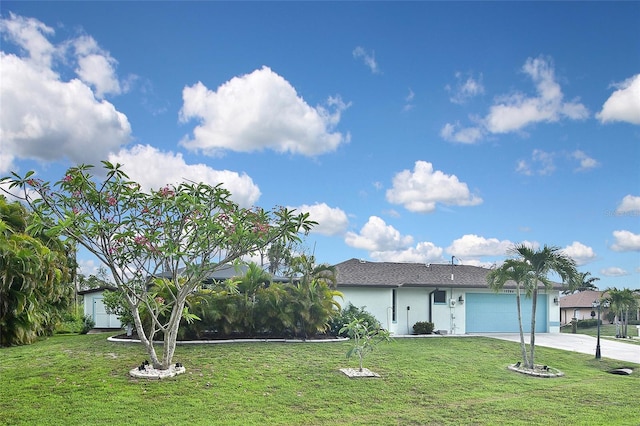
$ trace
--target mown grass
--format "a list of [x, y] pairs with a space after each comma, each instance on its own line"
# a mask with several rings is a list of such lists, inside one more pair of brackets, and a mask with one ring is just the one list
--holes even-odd
[[146, 357], [140, 345], [111, 343], [103, 335], [59, 335], [29, 346], [0, 349], [0, 425], [83, 425], [87, 424], [138, 425], [214, 424], [235, 425], [275, 424], [306, 425], [545, 424], [587, 424], [636, 425], [640, 422], [640, 405], [637, 400], [640, 387], [640, 364], [631, 376], [608, 375], [608, 369], [621, 366], [621, 362], [605, 359], [597, 361], [592, 356], [539, 347], [537, 361], [565, 371], [566, 377], [553, 379], [535, 378], [508, 371], [505, 366], [518, 360], [519, 344], [480, 337], [400, 339], [379, 347], [365, 359], [365, 366], [383, 376], [376, 379], [350, 379], [338, 371], [341, 367], [357, 367], [356, 360], [345, 360], [348, 343], [261, 343], [185, 346], [177, 347], [175, 360], [184, 363], [188, 372], [173, 379], [154, 381], [131, 379], [127, 372]]
[[[600, 334], [602, 339], [605, 339], [617, 341], [622, 341], [631, 344], [640, 345], [640, 339], [637, 338], [638, 336], [636, 325], [628, 325], [628, 336], [631, 338], [625, 339], [619, 339], [615, 337], [617, 329], [615, 324], [604, 324], [601, 325]], [[595, 327], [581, 328], [577, 328], [577, 334], [583, 334], [593, 336], [597, 336], [597, 326]], [[569, 325], [568, 327], [563, 327], [562, 332], [565, 333], [572, 333], [572, 329]]]

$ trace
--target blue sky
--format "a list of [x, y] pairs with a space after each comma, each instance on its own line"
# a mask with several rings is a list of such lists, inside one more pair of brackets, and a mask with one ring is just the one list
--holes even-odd
[[[576, 259], [580, 270], [600, 278], [599, 287], [640, 287], [640, 2], [416, 2], [278, 3], [166, 2], [4, 2], [1, 11], [2, 59], [0, 66], [0, 173], [35, 171], [46, 180], [58, 180], [69, 165], [106, 159], [123, 163], [128, 174], [149, 189], [186, 179], [225, 184], [239, 204], [267, 207], [283, 205], [309, 211], [320, 224], [304, 243], [320, 262], [337, 263], [354, 257], [376, 261], [440, 263], [452, 261], [485, 266], [502, 261], [513, 242], [557, 246]], [[96, 263], [83, 258], [83, 273], [93, 273]]]

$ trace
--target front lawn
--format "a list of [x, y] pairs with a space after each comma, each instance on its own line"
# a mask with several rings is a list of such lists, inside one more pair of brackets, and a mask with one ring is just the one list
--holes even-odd
[[[628, 336], [632, 338], [624, 339], [619, 339], [615, 337], [616, 333], [616, 325], [612, 324], [602, 324], [600, 328], [600, 334], [602, 339], [606, 339], [633, 344], [640, 345], [640, 339], [638, 339], [638, 333], [636, 325], [628, 325]], [[584, 334], [592, 336], [597, 336], [597, 326], [593, 327], [583, 328], [577, 328], [577, 334]], [[572, 333], [571, 325], [562, 328], [562, 333]]]
[[596, 361], [593, 356], [539, 347], [537, 362], [560, 369], [567, 375], [563, 378], [540, 379], [508, 371], [507, 365], [518, 360], [520, 344], [480, 337], [397, 339], [392, 343], [380, 346], [365, 359], [365, 367], [381, 374], [381, 378], [349, 379], [337, 370], [343, 367], [356, 367], [356, 359], [345, 360], [348, 343], [258, 343], [178, 346], [174, 360], [187, 366], [187, 374], [160, 382], [131, 379], [127, 372], [146, 358], [141, 345], [106, 342], [106, 334], [98, 335], [58, 335], [30, 346], [0, 349], [0, 424], [15, 425], [27, 424], [66, 425], [104, 424], [115, 425], [209, 425], [213, 424], [236, 425], [268, 424], [321, 425], [528, 424], [595, 424], [638, 425], [640, 406], [637, 399], [640, 386], [640, 364], [631, 376], [610, 375], [606, 370], [628, 364], [606, 359]]

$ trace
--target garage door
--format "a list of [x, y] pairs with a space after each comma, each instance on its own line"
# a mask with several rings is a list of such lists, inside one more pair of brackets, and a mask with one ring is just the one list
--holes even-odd
[[[519, 332], [516, 300], [516, 296], [512, 294], [472, 293], [467, 293], [465, 302], [466, 316], [466, 332], [470, 333], [477, 332]], [[538, 301], [536, 309], [536, 332], [547, 332], [547, 295], [538, 295]], [[530, 331], [531, 325], [532, 299], [521, 298], [523, 329], [526, 332]]]

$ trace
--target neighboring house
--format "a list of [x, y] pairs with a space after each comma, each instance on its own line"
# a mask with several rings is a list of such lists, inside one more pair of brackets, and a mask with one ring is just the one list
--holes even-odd
[[[593, 303], [598, 300], [605, 297], [600, 291], [594, 291], [588, 290], [565, 296], [560, 299], [560, 314], [561, 324], [564, 325], [570, 323], [574, 317], [579, 320], [592, 319], [597, 319], [597, 309], [593, 307]], [[608, 309], [602, 306], [601, 315], [601, 319], [604, 323]]]
[[[242, 263], [238, 265], [226, 264], [222, 265], [206, 278], [203, 283], [203, 288], [214, 283], [221, 283], [228, 279], [240, 277], [244, 276], [247, 272], [249, 268], [247, 264]], [[281, 282], [279, 283], [289, 282], [290, 278], [269, 274], [271, 277], [271, 282]]]
[[[345, 297], [339, 301], [343, 307], [350, 303], [357, 307], [363, 307], [377, 318], [384, 328], [395, 334], [401, 335], [413, 333], [413, 325], [419, 321], [434, 322], [434, 329], [446, 334], [461, 334], [487, 332], [518, 332], [517, 309], [514, 282], [508, 282], [504, 289], [496, 293], [487, 287], [486, 278], [491, 269], [465, 265], [374, 262], [352, 259], [336, 265], [337, 288]], [[560, 332], [560, 314], [558, 302], [562, 285], [556, 282], [552, 289], [546, 290], [540, 287], [536, 312], [536, 332]], [[530, 330], [532, 301], [523, 296], [521, 300], [524, 332]]]
[[[216, 283], [221, 283], [228, 279], [245, 276], [249, 268], [246, 264], [242, 263], [238, 265], [228, 264], [221, 265], [202, 282], [202, 287], [206, 288]], [[271, 282], [288, 282], [291, 280], [286, 277], [271, 275]], [[171, 279], [170, 275], [166, 273], [157, 274], [160, 277], [165, 277]], [[180, 268], [177, 273], [182, 273], [185, 268]]]
[[94, 320], [95, 324], [94, 328], [99, 329], [110, 329], [108, 328], [118, 329], [123, 326], [115, 314], [107, 314], [103, 300], [104, 296], [103, 294], [105, 290], [114, 291], [118, 290], [114, 287], [101, 287], [97, 288], [79, 291], [78, 294], [84, 296], [84, 315], [90, 317]]

